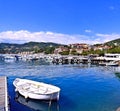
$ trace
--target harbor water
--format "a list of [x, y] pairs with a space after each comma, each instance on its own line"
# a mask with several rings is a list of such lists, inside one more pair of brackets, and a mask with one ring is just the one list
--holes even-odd
[[[0, 62], [0, 76], [4, 76], [4, 75], [8, 77], [8, 89], [10, 104], [10, 111], [117, 111], [120, 107], [120, 79], [119, 77], [120, 67], [112, 67], [98, 66], [87, 64], [71, 64], [65, 65], [41, 64], [37, 62], [24, 62], [20, 61], [22, 62], [10, 62], [6, 63], [4, 62]], [[13, 82], [15, 78], [20, 78], [29, 79], [55, 85], [61, 88], [60, 97], [59, 101], [58, 102], [48, 101], [43, 101], [27, 99], [27, 100], [19, 94], [15, 93], [15, 89], [12, 83], [14, 83]]]

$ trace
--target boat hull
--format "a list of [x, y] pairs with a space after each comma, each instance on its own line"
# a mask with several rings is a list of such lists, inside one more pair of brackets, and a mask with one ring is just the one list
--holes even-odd
[[19, 93], [26, 98], [36, 99], [41, 100], [59, 100], [59, 92], [58, 92], [51, 94], [40, 94], [28, 93], [21, 90], [18, 90]]

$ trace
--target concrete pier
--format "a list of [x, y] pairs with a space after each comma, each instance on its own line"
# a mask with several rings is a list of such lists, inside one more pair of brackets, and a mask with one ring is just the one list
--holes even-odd
[[9, 111], [8, 100], [8, 96], [7, 83], [7, 77], [5, 76], [1, 76], [0, 79], [0, 111]]

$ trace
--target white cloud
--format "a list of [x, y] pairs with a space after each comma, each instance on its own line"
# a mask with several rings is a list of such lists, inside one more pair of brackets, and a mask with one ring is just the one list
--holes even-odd
[[114, 10], [116, 8], [114, 6], [110, 6], [109, 8], [110, 10]]
[[91, 33], [92, 31], [88, 29], [86, 29], [85, 32], [87, 33]]
[[113, 34], [115, 33], [111, 34], [102, 34], [98, 33], [97, 32], [96, 37], [99, 38], [99, 42], [103, 42], [102, 43], [110, 41], [116, 39], [120, 38], [120, 34]]
[[17, 43], [15, 42], [19, 43], [23, 43], [31, 41], [40, 42], [52, 42], [64, 44], [76, 43], [77, 41], [77, 43], [80, 42], [86, 42], [82, 40], [84, 39], [82, 38], [86, 38], [88, 36], [80, 35], [71, 35], [59, 33], [49, 32], [51, 31], [45, 32], [42, 31], [38, 32], [30, 32], [25, 30], [22, 30], [18, 31], [11, 31], [1, 32], [0, 35], [0, 42], [10, 42], [15, 43], [13, 42]]
[[[86, 43], [91, 44], [102, 43], [118, 38], [120, 38], [120, 35], [118, 34], [102, 34], [98, 33], [93, 35], [73, 35], [58, 33], [48, 31], [46, 32], [42, 31], [38, 32], [30, 32], [25, 30], [21, 30], [19, 31], [10, 31], [0, 32], [0, 42], [15, 43], [23, 43], [32, 41], [39, 42], [51, 42], [64, 44], [79, 43]], [[89, 30], [88, 32], [90, 32]]]

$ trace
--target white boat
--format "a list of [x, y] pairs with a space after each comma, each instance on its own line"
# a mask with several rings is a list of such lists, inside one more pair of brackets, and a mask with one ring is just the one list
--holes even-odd
[[14, 85], [16, 89], [14, 90], [17, 91], [26, 98], [36, 99], [43, 100], [59, 100], [60, 88], [56, 86], [48, 84], [42, 82], [38, 82], [26, 79], [23, 79], [17, 78], [13, 81], [13, 85]]
[[117, 62], [113, 61], [105, 64], [107, 65], [105, 66], [119, 66], [119, 64]]
[[116, 61], [110, 61], [112, 62], [107, 62], [99, 63], [99, 65], [108, 66], [119, 66], [118, 62]]
[[97, 60], [101, 60], [110, 61], [120, 61], [120, 54], [105, 54], [104, 57], [96, 57]]
[[8, 55], [4, 55], [4, 61], [7, 62], [15, 62], [16, 60], [15, 56], [7, 54]]

